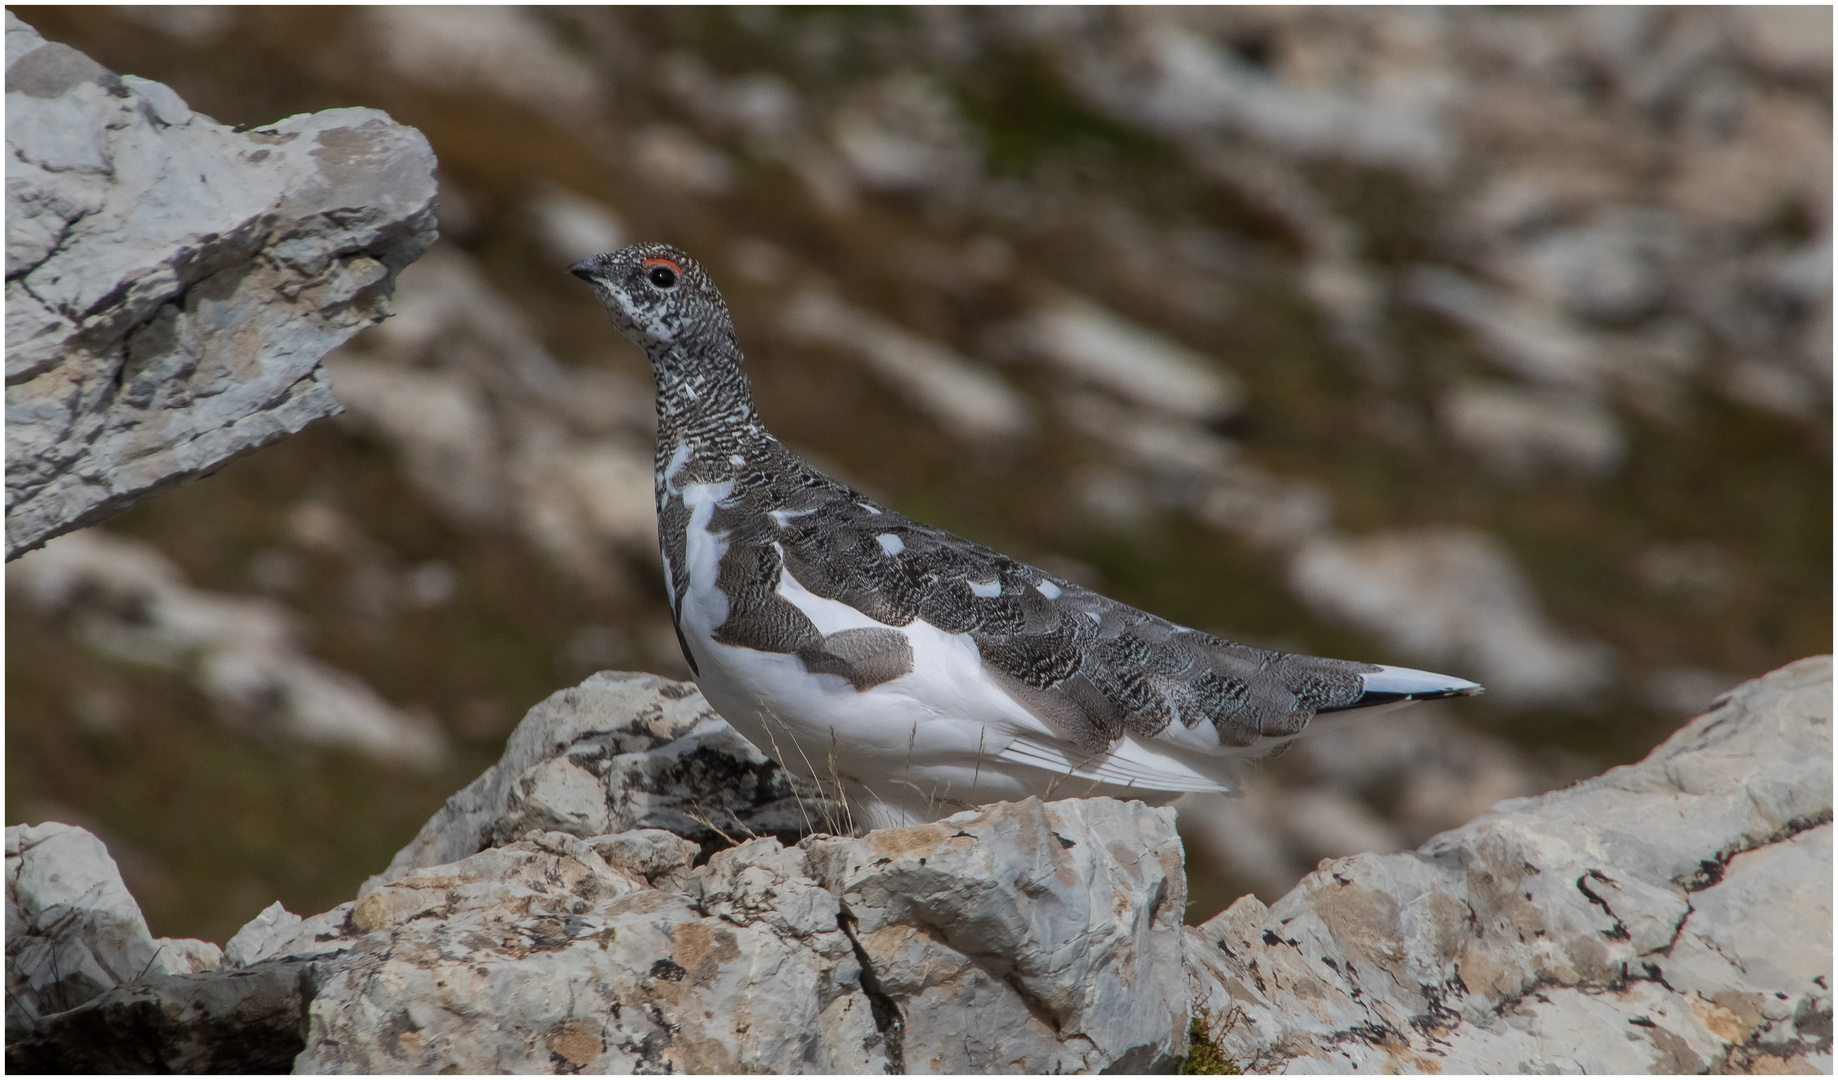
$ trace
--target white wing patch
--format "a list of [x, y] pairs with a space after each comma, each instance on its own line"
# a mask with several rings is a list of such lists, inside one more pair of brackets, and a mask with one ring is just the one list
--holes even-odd
[[882, 533], [875, 537], [886, 555], [891, 556], [899, 555], [904, 549], [904, 542], [899, 536], [891, 533]]
[[686, 464], [694, 449], [693, 445], [687, 442], [677, 444], [665, 469], [665, 482], [667, 487], [674, 491], [672, 484], [676, 476]]
[[778, 510], [768, 511], [768, 516], [772, 518], [779, 527], [783, 528], [790, 520], [816, 512], [815, 509], [806, 509], [802, 510]]
[[1058, 599], [1062, 595], [1062, 591], [1057, 585], [1050, 581], [1042, 580], [1035, 588], [1045, 597], [1050, 600]]
[[1061, 746], [1023, 735], [1016, 738], [996, 756], [999, 760], [1032, 766], [1068, 776], [1151, 791], [1233, 792], [1237, 788], [1228, 781], [1204, 775], [1181, 761], [1145, 745], [1126, 735], [1104, 756], [1089, 760], [1073, 760]]
[[1000, 596], [1002, 592], [1002, 585], [998, 580], [989, 582], [970, 582], [969, 586], [974, 595], [983, 598], [992, 598]]
[[720, 563], [728, 547], [727, 535], [710, 533], [708, 526], [716, 506], [730, 494], [734, 483], [730, 480], [717, 483], [690, 484], [681, 489], [680, 494], [691, 516], [687, 525], [684, 557], [689, 578], [689, 589], [682, 602], [680, 618], [700, 636], [707, 636], [724, 622], [728, 613], [728, 598], [716, 585]]

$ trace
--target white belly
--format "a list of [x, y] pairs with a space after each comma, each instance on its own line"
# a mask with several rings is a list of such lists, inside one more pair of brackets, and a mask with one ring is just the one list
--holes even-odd
[[[690, 515], [685, 555], [690, 578], [679, 625], [698, 665], [697, 681], [712, 706], [759, 749], [793, 771], [843, 793], [879, 827], [928, 821], [980, 803], [1050, 794], [1067, 779], [1042, 769], [996, 759], [1017, 735], [1051, 738], [1051, 732], [1003, 691], [984, 671], [976, 644], [968, 635], [946, 633], [920, 620], [894, 629], [906, 634], [914, 652], [912, 672], [858, 693], [843, 676], [811, 674], [796, 656], [720, 644], [712, 636], [728, 615], [728, 600], [714, 585], [726, 541], [706, 529], [715, 504], [728, 493], [728, 484], [687, 486], [682, 493]], [[818, 597], [781, 572], [778, 594], [801, 609], [824, 635], [854, 628], [887, 626], [842, 603]], [[1087, 794], [1085, 781], [1074, 780], [1058, 793], [1063, 797]]]

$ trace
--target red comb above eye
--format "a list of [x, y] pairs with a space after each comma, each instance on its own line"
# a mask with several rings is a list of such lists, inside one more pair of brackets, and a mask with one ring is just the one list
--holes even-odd
[[683, 275], [683, 270], [677, 263], [672, 260], [660, 258], [645, 259], [641, 267], [648, 268], [654, 266], [667, 266], [677, 273], [679, 276]]

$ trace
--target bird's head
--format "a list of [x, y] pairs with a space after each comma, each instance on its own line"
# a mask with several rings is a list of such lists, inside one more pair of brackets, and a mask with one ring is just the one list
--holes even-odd
[[699, 358], [738, 362], [732, 323], [726, 303], [705, 269], [681, 250], [661, 243], [645, 243], [582, 259], [570, 268], [573, 274], [589, 283], [617, 329], [644, 350], [659, 373]]

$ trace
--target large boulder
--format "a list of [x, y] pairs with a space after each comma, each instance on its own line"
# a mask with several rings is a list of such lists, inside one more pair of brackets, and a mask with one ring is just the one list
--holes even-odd
[[358, 330], [383, 318], [397, 273], [433, 242], [434, 157], [424, 137], [373, 109], [341, 109], [290, 117], [266, 127], [238, 132], [195, 113], [168, 86], [131, 76], [117, 76], [75, 49], [45, 40], [10, 12], [6, 15], [6, 440], [7, 558], [104, 518], [339, 410], [319, 359]]

